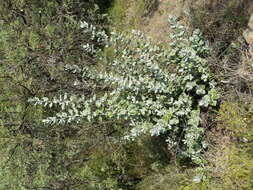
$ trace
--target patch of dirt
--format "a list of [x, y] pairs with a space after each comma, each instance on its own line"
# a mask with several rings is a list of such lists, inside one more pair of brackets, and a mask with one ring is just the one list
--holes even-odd
[[186, 7], [185, 6], [184, 0], [159, 0], [157, 10], [149, 17], [143, 18], [143, 22], [140, 25], [140, 30], [144, 32], [146, 34], [151, 37], [155, 40], [162, 42], [168, 42], [169, 40], [168, 35], [169, 37], [170, 29], [168, 23], [168, 18], [171, 14], [177, 17], [180, 17], [183, 13]]

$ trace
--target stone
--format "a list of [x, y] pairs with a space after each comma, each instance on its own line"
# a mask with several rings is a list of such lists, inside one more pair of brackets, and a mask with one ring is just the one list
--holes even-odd
[[244, 29], [243, 36], [244, 38], [248, 44], [252, 46], [253, 44], [253, 30], [251, 29], [246, 29], [245, 31]]
[[252, 57], [253, 57], [253, 30], [249, 29], [246, 29], [245, 31], [244, 29], [243, 36], [245, 40], [249, 45], [248, 55]]
[[248, 7], [247, 13], [250, 15], [253, 14], [253, 2], [251, 2]]
[[253, 29], [253, 14], [251, 14], [248, 24], [248, 26], [252, 31]]

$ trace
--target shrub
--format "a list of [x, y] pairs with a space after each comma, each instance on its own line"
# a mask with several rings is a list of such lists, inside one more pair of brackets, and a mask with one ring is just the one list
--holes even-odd
[[93, 94], [85, 96], [85, 95], [66, 94], [50, 99], [46, 97], [40, 98], [34, 98], [29, 101], [41, 105], [51, 107], [56, 106], [61, 110], [53, 116], [44, 119], [44, 124], [55, 125], [64, 125], [76, 122], [83, 122], [95, 125], [107, 126], [123, 134], [120, 141], [133, 140], [144, 134], [149, 134], [152, 136], [166, 136], [167, 141], [169, 148], [184, 158], [189, 158], [197, 164], [202, 164], [201, 154], [206, 145], [203, 140], [203, 128], [200, 127], [200, 112], [210, 106], [215, 106], [217, 102], [218, 96], [214, 81], [209, 70], [206, 59], [209, 54], [209, 49], [204, 40], [200, 31], [196, 30], [190, 35], [185, 27], [177, 23], [175, 19], [170, 18], [170, 23], [175, 32], [170, 36], [173, 40], [169, 49], [158, 45], [153, 44], [151, 39], [146, 37], [138, 31], [134, 31], [130, 34], [118, 33], [112, 33], [109, 38], [104, 32], [97, 31], [95, 27], [84, 22], [80, 25], [88, 35], [90, 34], [91, 40], [103, 41], [108, 47], [113, 49], [113, 60], [109, 63], [107, 58], [96, 53], [101, 51], [88, 44], [84, 44], [84, 48], [87, 52], [96, 56], [98, 60], [104, 64], [103, 70], [92, 67], [81, 68], [76, 65], [66, 65], [65, 70], [76, 76], [76, 84], [91, 90]]

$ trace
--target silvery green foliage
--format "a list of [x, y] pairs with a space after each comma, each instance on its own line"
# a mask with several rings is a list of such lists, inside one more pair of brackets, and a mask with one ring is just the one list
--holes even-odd
[[[95, 27], [91, 26], [86, 23], [81, 23], [81, 28], [84, 28], [90, 35], [91, 39], [104, 42], [106, 46], [112, 48], [114, 52], [114, 58], [110, 63], [101, 57], [98, 60], [104, 60], [105, 68], [102, 72], [91, 68], [80, 68], [74, 65], [67, 65], [66, 70], [82, 79], [80, 82], [90, 88], [96, 90], [97, 86], [103, 86], [105, 90], [100, 95], [92, 94], [88, 96], [66, 95], [56, 97], [51, 100], [47, 98], [36, 98], [29, 100], [37, 104], [50, 107], [55, 106], [59, 107], [61, 111], [54, 116], [47, 118], [43, 121], [47, 124], [64, 124], [74, 122], [90, 122], [123, 121], [127, 123], [126, 134], [123, 138], [127, 140], [133, 140], [144, 134], [149, 134], [153, 136], [158, 136], [162, 134], [167, 135], [167, 142], [169, 147], [182, 155], [191, 158], [195, 163], [202, 164], [201, 153], [205, 147], [203, 139], [203, 128], [200, 127], [200, 112], [205, 107], [216, 105], [218, 97], [217, 91], [205, 58], [209, 55], [209, 49], [204, 40], [200, 31], [196, 30], [190, 35], [185, 27], [177, 23], [173, 17], [168, 20], [175, 32], [171, 36], [171, 41], [170, 48], [165, 48], [161, 45], [155, 45], [152, 40], [138, 31], [134, 31], [130, 34], [118, 33], [113, 32], [108, 38], [104, 32], [98, 32]], [[86, 44], [84, 47], [90, 53], [95, 53], [95, 49]]]
[[[99, 31], [95, 26], [91, 25], [84, 21], [80, 23], [80, 27], [91, 42], [94, 41], [98, 43], [103, 43], [107, 41], [108, 40], [108, 36], [106, 35], [105, 31]], [[87, 54], [95, 55], [100, 50], [98, 45], [95, 47], [94, 43], [91, 43], [87, 42], [87, 43], [82, 45], [82, 46]]]

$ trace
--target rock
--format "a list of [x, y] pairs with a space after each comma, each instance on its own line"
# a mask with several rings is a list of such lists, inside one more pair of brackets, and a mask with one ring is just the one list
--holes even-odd
[[245, 31], [244, 29], [243, 36], [245, 40], [249, 45], [249, 48], [248, 53], [249, 53], [248, 55], [252, 57], [253, 57], [253, 30], [249, 29], [246, 29]]
[[248, 26], [252, 31], [253, 29], [253, 14], [251, 14], [248, 24]]
[[250, 16], [249, 22], [248, 23], [248, 27], [247, 29], [243, 31], [243, 36], [245, 40], [249, 45], [249, 51], [248, 49], [249, 55], [253, 57], [253, 2], [249, 4], [248, 12]]
[[249, 15], [253, 14], [253, 3], [252, 1], [249, 5], [249, 7], [247, 11]]
[[251, 29], [246, 29], [245, 31], [244, 29], [243, 36], [248, 44], [251, 45], [253, 45], [253, 30]]

